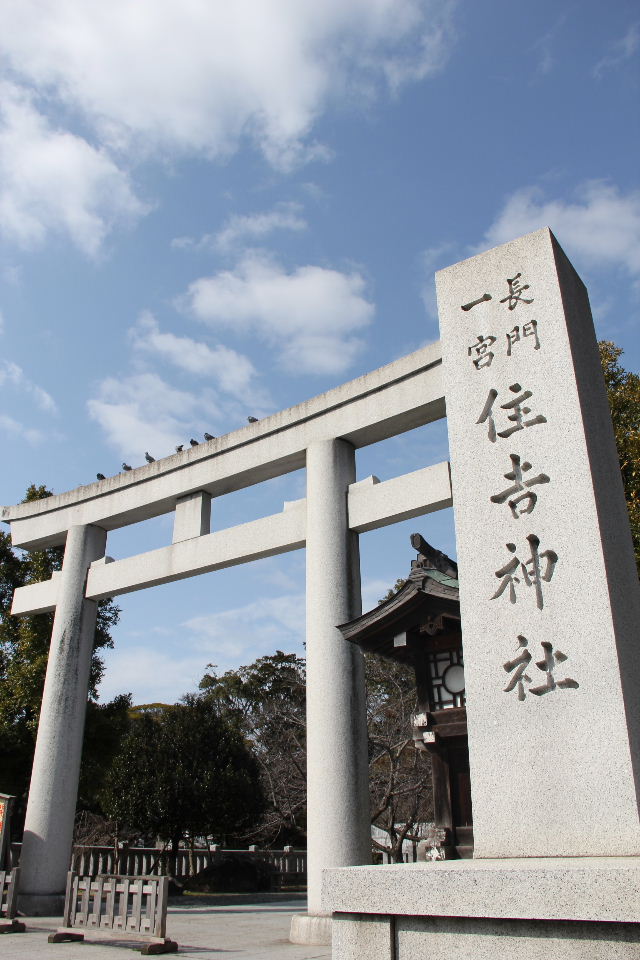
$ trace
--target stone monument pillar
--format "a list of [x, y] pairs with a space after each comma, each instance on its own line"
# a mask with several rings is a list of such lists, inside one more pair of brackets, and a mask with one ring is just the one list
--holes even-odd
[[326, 872], [322, 903], [334, 916], [333, 960], [385, 960], [444, 955], [461, 960], [528, 960], [534, 956], [564, 960], [636, 960], [640, 955], [640, 697], [640, 590], [608, 404], [586, 290], [552, 233], [546, 228], [441, 271], [437, 283], [458, 559], [474, 835], [474, 859]]
[[639, 775], [640, 598], [623, 488], [586, 289], [548, 228], [441, 271], [437, 278], [459, 569], [474, 827], [475, 857], [627, 856], [640, 854]]
[[361, 613], [358, 535], [348, 529], [347, 488], [355, 479], [355, 450], [349, 443], [338, 439], [314, 442], [307, 450], [306, 618], [307, 622], [307, 757], [308, 915], [292, 918], [291, 939], [295, 942], [329, 942], [331, 918], [321, 909], [321, 873], [324, 868], [369, 863], [371, 854], [368, 788], [368, 765], [363, 661], [360, 649], [344, 640], [337, 626]]
[[21, 869], [19, 907], [30, 915], [47, 915], [61, 912], [70, 860], [90, 668], [96, 619], [97, 603], [83, 599], [89, 564], [105, 555], [106, 531], [94, 526], [73, 526], [68, 531], [62, 570], [59, 576], [58, 600], [55, 614], [33, 766], [20, 864]]

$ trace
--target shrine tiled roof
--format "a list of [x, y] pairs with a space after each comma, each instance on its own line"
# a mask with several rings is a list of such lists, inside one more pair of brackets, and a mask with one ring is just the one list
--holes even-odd
[[449, 627], [459, 631], [459, 580], [450, 574], [455, 571], [455, 565], [448, 566], [447, 573], [425, 564], [422, 557], [423, 562], [414, 562], [409, 576], [397, 592], [369, 611], [339, 627], [344, 638], [382, 656], [404, 662], [408, 657], [408, 648], [394, 648], [394, 637], [406, 630], [419, 630], [422, 624], [444, 615]]
[[423, 575], [431, 578], [445, 585], [459, 590], [459, 582], [458, 580], [439, 571], [434, 569], [423, 570]]

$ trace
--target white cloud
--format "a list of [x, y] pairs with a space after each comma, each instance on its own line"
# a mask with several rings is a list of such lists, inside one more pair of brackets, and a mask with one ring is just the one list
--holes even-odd
[[556, 42], [557, 36], [564, 25], [566, 21], [566, 16], [562, 15], [558, 19], [545, 34], [542, 35], [533, 45], [533, 50], [538, 58], [536, 72], [539, 77], [548, 75], [555, 66], [555, 58], [553, 54], [553, 48]]
[[[166, 332], [161, 332], [158, 323], [149, 312], [145, 312], [140, 317], [137, 323], [130, 332], [135, 349], [164, 359], [181, 369], [198, 376], [214, 378], [216, 388], [236, 396], [246, 395], [256, 374], [255, 368], [249, 359], [236, 351], [221, 344], [211, 347], [200, 341]], [[255, 399], [255, 387], [252, 393]], [[264, 397], [260, 402], [267, 402]]]
[[262, 252], [248, 251], [234, 269], [199, 279], [190, 285], [183, 303], [199, 319], [215, 328], [231, 328], [237, 334], [250, 334], [262, 338], [277, 349], [281, 364], [292, 373], [342, 373], [347, 369], [364, 344], [354, 333], [370, 325], [375, 308], [365, 297], [365, 280], [358, 272], [347, 274], [338, 271], [310, 265], [299, 267], [289, 273]]
[[[305, 600], [303, 594], [292, 593], [282, 596], [261, 598], [244, 606], [192, 618], [162, 634], [152, 628], [155, 635], [153, 648], [139, 644], [120, 644], [112, 651], [105, 651], [106, 674], [100, 688], [101, 699], [106, 700], [120, 693], [132, 691], [135, 703], [160, 701], [173, 702], [185, 693], [194, 691], [206, 670], [207, 664], [214, 663], [219, 673], [253, 661], [258, 657], [271, 654], [277, 649], [302, 654], [305, 631]], [[168, 635], [179, 636], [179, 642], [171, 643]]]
[[308, 181], [300, 184], [301, 191], [317, 205], [321, 205], [326, 202], [330, 195], [325, 189], [318, 184], [312, 181]]
[[384, 597], [394, 584], [388, 580], [379, 578], [377, 579], [369, 579], [362, 582], [362, 607], [363, 611], [367, 611], [371, 610], [377, 606], [380, 599]]
[[436, 271], [449, 265], [453, 259], [453, 255], [456, 245], [450, 241], [444, 241], [427, 249], [422, 252], [422, 268], [424, 272], [424, 277], [421, 289], [421, 297], [428, 316], [433, 320], [437, 320], [438, 316], [436, 292], [434, 275]]
[[44, 438], [43, 433], [36, 429], [26, 427], [21, 423], [8, 415], [0, 414], [0, 430], [7, 434], [24, 438], [30, 444], [34, 446], [40, 443]]
[[157, 643], [152, 647], [120, 645], [114, 650], [108, 650], [103, 652], [106, 668], [105, 675], [100, 686], [100, 697], [103, 702], [125, 692], [132, 692], [134, 704], [157, 702], [175, 702], [186, 693], [193, 692], [206, 671], [207, 657], [201, 653], [193, 654], [181, 644], [175, 655], [159, 649]]
[[238, 246], [242, 241], [249, 240], [254, 241], [263, 239], [269, 234], [276, 230], [284, 230], [301, 231], [307, 229], [307, 224], [301, 215], [302, 208], [300, 204], [292, 202], [278, 204], [272, 211], [247, 215], [232, 215], [223, 228], [215, 237], [215, 245], [219, 250], [226, 251]]
[[606, 71], [616, 68], [633, 57], [636, 52], [640, 47], [640, 22], [635, 22], [629, 26], [623, 37], [609, 45], [609, 51], [602, 59], [597, 62], [592, 71], [594, 77], [599, 80]]
[[269, 234], [277, 230], [286, 230], [301, 231], [307, 228], [307, 223], [301, 215], [302, 205], [295, 202], [283, 202], [278, 204], [270, 211], [245, 215], [233, 215], [229, 217], [224, 226], [217, 234], [205, 234], [198, 239], [187, 236], [176, 237], [171, 241], [171, 246], [178, 249], [207, 250], [216, 250], [224, 253], [239, 247], [247, 240], [262, 240]]
[[247, 139], [256, 144], [272, 164], [287, 169], [311, 156], [326, 156], [326, 148], [310, 139], [311, 128], [331, 99], [373, 96], [385, 85], [392, 90], [441, 70], [453, 43], [452, 17], [455, 0], [325, 0], [321, 3], [302, 3], [298, 0], [236, 0], [231, 3], [205, 3], [200, 0], [110, 0], [109, 4], [74, 0], [6, 0], [0, 7], [0, 54], [13, 74], [83, 118], [113, 151], [137, 150], [141, 155], [160, 152], [226, 157]]
[[485, 235], [484, 241], [474, 252], [509, 241], [523, 234], [548, 226], [554, 231], [563, 247], [595, 266], [608, 266], [621, 267], [634, 277], [640, 276], [640, 190], [623, 194], [615, 185], [602, 181], [588, 181], [576, 189], [574, 201], [562, 199], [547, 200], [539, 187], [526, 187], [517, 191], [510, 197]]
[[143, 373], [121, 378], [107, 378], [99, 384], [98, 395], [88, 401], [89, 414], [105, 431], [108, 441], [122, 457], [131, 459], [133, 467], [139, 465], [146, 449], [157, 458], [173, 454], [175, 444], [187, 442], [197, 429], [201, 431], [216, 420], [219, 408], [215, 396], [211, 391], [189, 392], [173, 388], [155, 373]]
[[[85, 0], [7, 0], [0, 4], [0, 232], [23, 249], [39, 246], [51, 233], [67, 237], [86, 254], [95, 258], [112, 228], [149, 212], [132, 188], [128, 167], [145, 159], [170, 159], [194, 156], [224, 160], [247, 143], [260, 150], [269, 163], [285, 172], [308, 160], [329, 160], [331, 148], [312, 139], [313, 126], [329, 105], [374, 103], [379, 96], [443, 68], [453, 43], [452, 21], [456, 0], [326, 0], [315, 4], [289, 0], [235, 0], [231, 4], [198, 0], [111, 0], [102, 4]], [[258, 237], [275, 228], [301, 229], [281, 211], [279, 223], [255, 218], [228, 224], [230, 230]]]
[[305, 604], [304, 595], [288, 594], [277, 597], [272, 596], [258, 599], [242, 607], [191, 618], [183, 623], [182, 628], [193, 634], [200, 649], [206, 651], [208, 659], [224, 669], [272, 652], [276, 649], [291, 649], [301, 647], [305, 634]]
[[[435, 2], [425, 3], [376, 3], [383, 17], [376, 25], [380, 31], [376, 43], [383, 37], [385, 28], [389, 30], [388, 38], [400, 48], [387, 52], [383, 59], [384, 71], [391, 88], [396, 91], [405, 83], [418, 81], [436, 74], [445, 67], [454, 42], [453, 14], [458, 0], [447, 0]], [[391, 25], [390, 18], [395, 19], [395, 23]], [[374, 59], [378, 56], [376, 51]]]
[[175, 237], [171, 240], [171, 247], [175, 249], [207, 249], [211, 244], [212, 236], [209, 234], [205, 234], [200, 240], [196, 240], [192, 237], [186, 235]]
[[91, 146], [86, 140], [53, 126], [36, 108], [31, 96], [12, 83], [2, 83], [0, 87], [0, 232], [23, 248], [32, 248], [41, 244], [50, 231], [65, 235], [88, 256], [95, 256], [108, 232], [117, 222], [137, 217], [145, 211], [143, 204], [134, 196], [127, 177], [104, 152]]
[[284, 570], [280, 562], [282, 557], [274, 557], [263, 560], [256, 572], [262, 582], [268, 585], [275, 591], [292, 591], [299, 587], [301, 580], [304, 580], [304, 569], [296, 571], [297, 577]]
[[47, 391], [40, 387], [25, 376], [24, 372], [20, 366], [11, 361], [4, 360], [0, 362], [0, 388], [6, 384], [14, 387], [31, 398], [40, 410], [49, 414], [58, 414], [58, 409], [56, 403]]
[[18, 286], [22, 280], [22, 266], [20, 265], [5, 262], [0, 264], [0, 276], [7, 285], [14, 286]]

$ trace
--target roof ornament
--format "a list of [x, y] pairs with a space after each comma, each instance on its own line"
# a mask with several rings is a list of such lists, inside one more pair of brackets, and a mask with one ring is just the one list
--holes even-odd
[[418, 533], [413, 533], [410, 538], [412, 547], [418, 552], [418, 557], [412, 564], [411, 576], [420, 577], [425, 569], [434, 569], [447, 576], [458, 580], [458, 564], [441, 551], [433, 547]]

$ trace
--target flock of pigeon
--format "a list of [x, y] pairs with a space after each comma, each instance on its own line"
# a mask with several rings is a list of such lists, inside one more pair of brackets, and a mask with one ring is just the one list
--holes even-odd
[[[148, 452], [145, 452], [145, 458], [148, 464], [155, 462], [155, 458]], [[127, 472], [133, 470], [132, 466], [123, 461], [122, 466], [122, 471]], [[214, 436], [207, 432], [204, 432], [204, 440], [207, 442], [216, 439]], [[192, 437], [189, 442], [192, 447], [198, 446], [200, 442]], [[183, 450], [184, 444], [180, 444], [175, 447], [176, 453], [181, 453]], [[249, 423], [254, 423], [258, 422], [258, 418], [250, 416], [247, 419]], [[97, 473], [97, 480], [101, 481], [106, 479], [106, 476], [100, 473]]]

